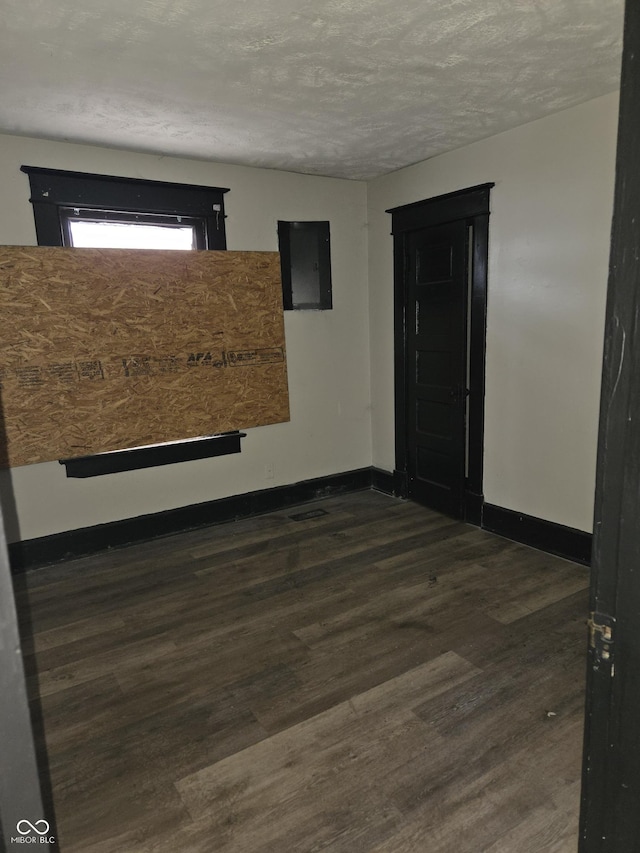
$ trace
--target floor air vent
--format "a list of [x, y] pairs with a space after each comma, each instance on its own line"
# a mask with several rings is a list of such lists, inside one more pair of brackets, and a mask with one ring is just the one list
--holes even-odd
[[305, 512], [294, 514], [288, 517], [292, 520], [297, 521], [302, 521], [324, 516], [330, 513], [323, 509], [314, 509]]

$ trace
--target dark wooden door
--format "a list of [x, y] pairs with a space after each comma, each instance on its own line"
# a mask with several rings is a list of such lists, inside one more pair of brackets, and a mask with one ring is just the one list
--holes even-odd
[[637, 160], [640, 149], [640, 2], [626, 3], [614, 211], [610, 261], [600, 419], [591, 592], [586, 717], [580, 853], [638, 853], [640, 849], [640, 388], [640, 210], [640, 171]]
[[490, 191], [494, 184], [488, 183], [390, 209], [394, 242], [395, 424], [395, 453], [394, 490], [433, 508], [480, 525], [483, 502], [483, 448], [488, 239]]
[[464, 220], [425, 228], [409, 233], [407, 239], [407, 439], [408, 497], [451, 515], [462, 518], [465, 488], [467, 377], [468, 237], [468, 226]]

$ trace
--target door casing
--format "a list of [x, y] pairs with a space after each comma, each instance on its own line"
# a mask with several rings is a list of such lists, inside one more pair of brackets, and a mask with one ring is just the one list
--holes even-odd
[[392, 233], [394, 240], [394, 331], [395, 349], [394, 368], [395, 390], [395, 469], [394, 476], [396, 493], [406, 497], [408, 493], [407, 414], [408, 398], [407, 275], [408, 265], [407, 246], [409, 233], [422, 229], [463, 220], [472, 227], [470, 294], [469, 306], [470, 314], [469, 347], [470, 353], [468, 427], [469, 434], [467, 468], [463, 507], [463, 518], [472, 523], [480, 525], [483, 505], [483, 451], [488, 247], [489, 197], [494, 183], [487, 183], [388, 210], [392, 217]]
[[579, 852], [586, 853], [633, 853], [640, 850], [640, 618], [640, 394], [640, 336], [637, 329], [640, 312], [640, 184], [637, 153], [640, 149], [640, 3], [626, 2], [613, 220], [606, 313], [596, 483], [591, 581], [584, 752]]

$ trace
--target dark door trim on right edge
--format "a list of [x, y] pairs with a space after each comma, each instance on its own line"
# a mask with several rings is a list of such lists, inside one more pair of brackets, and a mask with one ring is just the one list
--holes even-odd
[[472, 270], [470, 308], [471, 312], [469, 344], [470, 356], [470, 372], [468, 472], [465, 494], [464, 518], [471, 523], [480, 525], [483, 501], [483, 459], [485, 362], [488, 248], [489, 195], [494, 183], [488, 183], [387, 210], [392, 216], [392, 234], [394, 238], [394, 329], [395, 351], [395, 491], [404, 496], [408, 494], [407, 437], [407, 332], [406, 325], [407, 303], [407, 239], [410, 232], [455, 221], [465, 220], [473, 227], [472, 250]]
[[640, 336], [637, 329], [640, 312], [640, 171], [637, 164], [640, 147], [640, 3], [626, 2], [614, 203], [606, 314], [596, 482], [587, 672], [586, 708], [579, 852], [589, 853], [636, 853], [640, 848], [640, 658], [640, 416]]

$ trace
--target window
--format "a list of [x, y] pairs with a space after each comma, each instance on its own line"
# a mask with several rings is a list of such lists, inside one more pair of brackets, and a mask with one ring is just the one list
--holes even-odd
[[[143, 248], [181, 250], [226, 250], [224, 195], [228, 189], [117, 177], [24, 166], [20, 169], [29, 176], [38, 244], [44, 246], [115, 248]], [[218, 436], [206, 436], [144, 447], [132, 448], [62, 461], [69, 477], [86, 477], [239, 452], [242, 433], [236, 432]]]
[[168, 217], [134, 216], [130, 214], [118, 214], [109, 211], [105, 212], [84, 209], [60, 208], [65, 245], [77, 247], [189, 250], [198, 249], [202, 234], [200, 221], [183, 217], [175, 217], [175, 222]]
[[[46, 246], [93, 246], [108, 247], [107, 242], [89, 243], [89, 239], [112, 240], [110, 248], [165, 248], [226, 249], [224, 195], [228, 189], [117, 177], [22, 166], [21, 170], [29, 176], [38, 244]], [[146, 241], [159, 241], [151, 247]]]
[[292, 222], [278, 221], [278, 232], [282, 277], [284, 310], [305, 309], [326, 310], [332, 308], [332, 295], [329, 222], [325, 221], [313, 222]]

